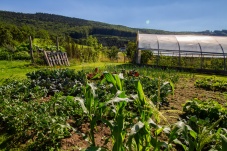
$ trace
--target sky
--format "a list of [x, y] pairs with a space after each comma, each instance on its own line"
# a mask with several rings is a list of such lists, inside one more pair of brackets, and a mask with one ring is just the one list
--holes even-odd
[[0, 0], [0, 10], [19, 12], [28, 13], [34, 13], [38, 12], [54, 14], [90, 20], [131, 27], [136, 28], [158, 29], [162, 30], [171, 31], [200, 31], [211, 30], [209, 31], [227, 29], [227, 0]]

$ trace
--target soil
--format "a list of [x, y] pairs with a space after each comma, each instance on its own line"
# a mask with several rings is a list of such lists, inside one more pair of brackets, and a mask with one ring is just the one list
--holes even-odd
[[[91, 144], [88, 140], [87, 136], [88, 136], [90, 128], [88, 123], [84, 123], [86, 124], [82, 124], [77, 130], [77, 133], [73, 132], [72, 133], [71, 137], [69, 138], [62, 139], [61, 144], [62, 148], [61, 149], [63, 150], [78, 151], [85, 148], [88, 148]], [[95, 143], [97, 147], [100, 147], [105, 148], [109, 150], [111, 150], [112, 146], [112, 144], [110, 140], [106, 145], [105, 142], [106, 138], [110, 136], [110, 129], [103, 124], [100, 124], [100, 125], [96, 127], [95, 134], [94, 133], [95, 139]], [[72, 123], [74, 122], [70, 121], [71, 124], [74, 124]]]
[[[171, 124], [176, 123], [182, 114], [183, 114], [182, 107], [185, 102], [194, 98], [197, 98], [204, 101], [211, 99], [211, 100], [215, 100], [224, 105], [225, 104], [227, 103], [227, 94], [219, 92], [209, 91], [204, 90], [199, 88], [196, 88], [194, 85], [196, 79], [194, 78], [180, 78], [177, 84], [175, 84], [175, 88], [174, 95], [170, 95], [168, 98], [169, 104], [168, 106], [161, 107], [160, 110], [167, 119], [170, 125]], [[62, 148], [61, 149], [63, 150], [78, 151], [85, 148], [89, 147], [91, 144], [84, 138], [85, 134], [88, 134], [89, 130], [89, 124], [85, 123], [86, 124], [82, 124], [77, 130], [77, 133], [72, 133], [72, 135], [70, 138], [66, 138], [61, 141]], [[111, 151], [112, 145], [111, 140], [108, 144], [104, 145], [105, 141], [105, 137], [109, 137], [110, 136], [110, 132], [109, 128], [102, 124], [98, 126], [95, 132], [95, 137], [96, 145], [101, 147], [101, 146], [106, 148]]]
[[169, 95], [168, 99], [169, 105], [170, 106], [166, 107], [165, 106], [161, 108], [161, 112], [163, 112], [165, 117], [167, 117], [169, 123], [172, 124], [176, 122], [180, 117], [183, 113], [182, 109], [183, 105], [184, 104], [185, 104], [187, 100], [193, 100], [191, 99], [197, 98], [202, 101], [210, 100], [214, 100], [218, 102], [223, 105], [227, 103], [227, 94], [222, 93], [217, 91], [208, 91], [200, 88], [196, 88], [194, 85], [194, 84], [196, 80], [195, 78], [180, 78], [177, 84], [175, 84], [175, 88], [174, 95]]

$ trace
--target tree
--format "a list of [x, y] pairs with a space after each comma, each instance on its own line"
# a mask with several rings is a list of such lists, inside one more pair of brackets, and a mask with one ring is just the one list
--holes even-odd
[[137, 46], [135, 42], [129, 41], [126, 48], [126, 53], [127, 57], [132, 61], [130, 62], [134, 62], [135, 60], [135, 55], [137, 48]]
[[51, 38], [50, 37], [48, 31], [44, 30], [45, 29], [40, 29], [36, 34], [36, 38], [47, 39]]
[[13, 39], [13, 37], [10, 31], [4, 27], [0, 27], [0, 46], [2, 46], [6, 44], [11, 44]]
[[102, 48], [102, 44], [99, 44], [97, 38], [90, 35], [90, 36], [87, 37], [86, 41], [86, 45], [89, 46], [90, 46], [96, 49], [101, 49]]
[[107, 53], [107, 57], [111, 60], [116, 60], [118, 57], [118, 53], [119, 51], [117, 47], [116, 46], [112, 46], [108, 51], [107, 49], [106, 55]]

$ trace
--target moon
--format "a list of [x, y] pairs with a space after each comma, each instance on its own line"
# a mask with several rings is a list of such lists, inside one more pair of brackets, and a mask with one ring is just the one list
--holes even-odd
[[149, 24], [150, 22], [150, 20], [146, 20], [146, 24]]

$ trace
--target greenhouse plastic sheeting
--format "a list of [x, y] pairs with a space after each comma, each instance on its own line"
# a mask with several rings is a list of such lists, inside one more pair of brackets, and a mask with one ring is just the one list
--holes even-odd
[[201, 57], [201, 54], [203, 57], [214, 58], [218, 58], [222, 57], [227, 56], [227, 37], [214, 36], [192, 35], [167, 35], [145, 34], [140, 34], [139, 32], [138, 37], [138, 49], [141, 50], [152, 50], [154, 54], [160, 55], [171, 56], [193, 57]]

